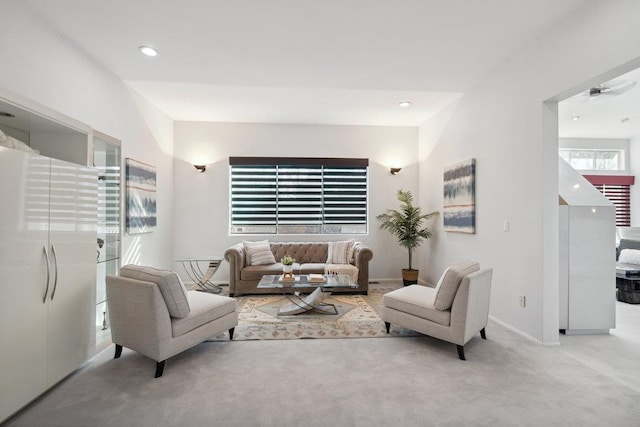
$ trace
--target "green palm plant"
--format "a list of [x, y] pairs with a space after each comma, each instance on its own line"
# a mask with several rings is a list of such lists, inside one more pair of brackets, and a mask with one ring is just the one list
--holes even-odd
[[412, 270], [413, 251], [420, 245], [423, 239], [428, 239], [432, 237], [432, 233], [430, 228], [421, 226], [423, 222], [436, 216], [440, 213], [436, 211], [427, 214], [423, 214], [421, 208], [413, 205], [413, 197], [410, 191], [404, 191], [400, 189], [397, 194], [397, 198], [401, 205], [400, 210], [393, 210], [389, 209], [376, 217], [380, 224], [380, 228], [388, 231], [396, 236], [400, 245], [408, 250], [408, 270]]

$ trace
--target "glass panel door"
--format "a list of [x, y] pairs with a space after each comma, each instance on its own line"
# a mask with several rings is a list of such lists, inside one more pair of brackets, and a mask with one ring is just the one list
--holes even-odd
[[98, 349], [110, 343], [111, 335], [109, 324], [105, 282], [106, 276], [118, 274], [120, 265], [121, 241], [121, 166], [121, 149], [119, 141], [98, 132], [94, 132], [94, 165], [98, 172], [98, 213], [96, 258], [97, 262], [96, 301], [96, 345]]

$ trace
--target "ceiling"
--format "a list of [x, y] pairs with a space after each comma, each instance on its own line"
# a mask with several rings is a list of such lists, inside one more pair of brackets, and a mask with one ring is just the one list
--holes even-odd
[[[589, 0], [395, 0], [185, 0], [179, 1], [131, 0], [26, 0], [34, 12], [175, 120], [417, 126], [460, 96], [493, 69]], [[143, 57], [137, 49], [142, 45], [154, 46], [161, 53], [155, 58]], [[413, 102], [411, 107], [400, 109], [396, 104], [406, 100]]]
[[[640, 135], [640, 69], [637, 69], [604, 83], [600, 87], [612, 88], [612, 92], [606, 92], [596, 96], [589, 96], [586, 91], [559, 103], [558, 109], [559, 119], [559, 136], [563, 138], [620, 138], [629, 139]], [[621, 93], [616, 93], [615, 88], [627, 89]]]

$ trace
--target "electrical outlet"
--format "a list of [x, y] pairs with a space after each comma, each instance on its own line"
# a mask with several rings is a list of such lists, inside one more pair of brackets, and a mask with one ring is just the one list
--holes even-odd
[[520, 306], [522, 307], [526, 307], [526, 296], [520, 296]]
[[508, 232], [510, 228], [510, 225], [508, 220], [504, 220], [503, 225], [503, 231]]

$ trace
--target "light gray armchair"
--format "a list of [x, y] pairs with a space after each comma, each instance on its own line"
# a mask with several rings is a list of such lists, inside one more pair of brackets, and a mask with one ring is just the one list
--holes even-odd
[[157, 361], [155, 378], [162, 376], [165, 360], [187, 349], [228, 330], [231, 340], [238, 321], [236, 301], [232, 298], [196, 291], [187, 291], [184, 287], [176, 273], [170, 271], [131, 265], [121, 267], [119, 276], [106, 276], [106, 289], [111, 326], [112, 340], [116, 346], [115, 358], [119, 358], [125, 346]]
[[488, 322], [492, 269], [481, 269], [476, 262], [466, 261], [450, 267], [444, 272], [436, 288], [414, 285], [398, 289], [383, 296], [383, 305], [382, 318], [389, 334], [391, 324], [407, 328], [457, 345], [459, 358], [465, 361], [464, 346], [476, 333], [480, 332], [482, 338], [486, 339], [485, 328]]

